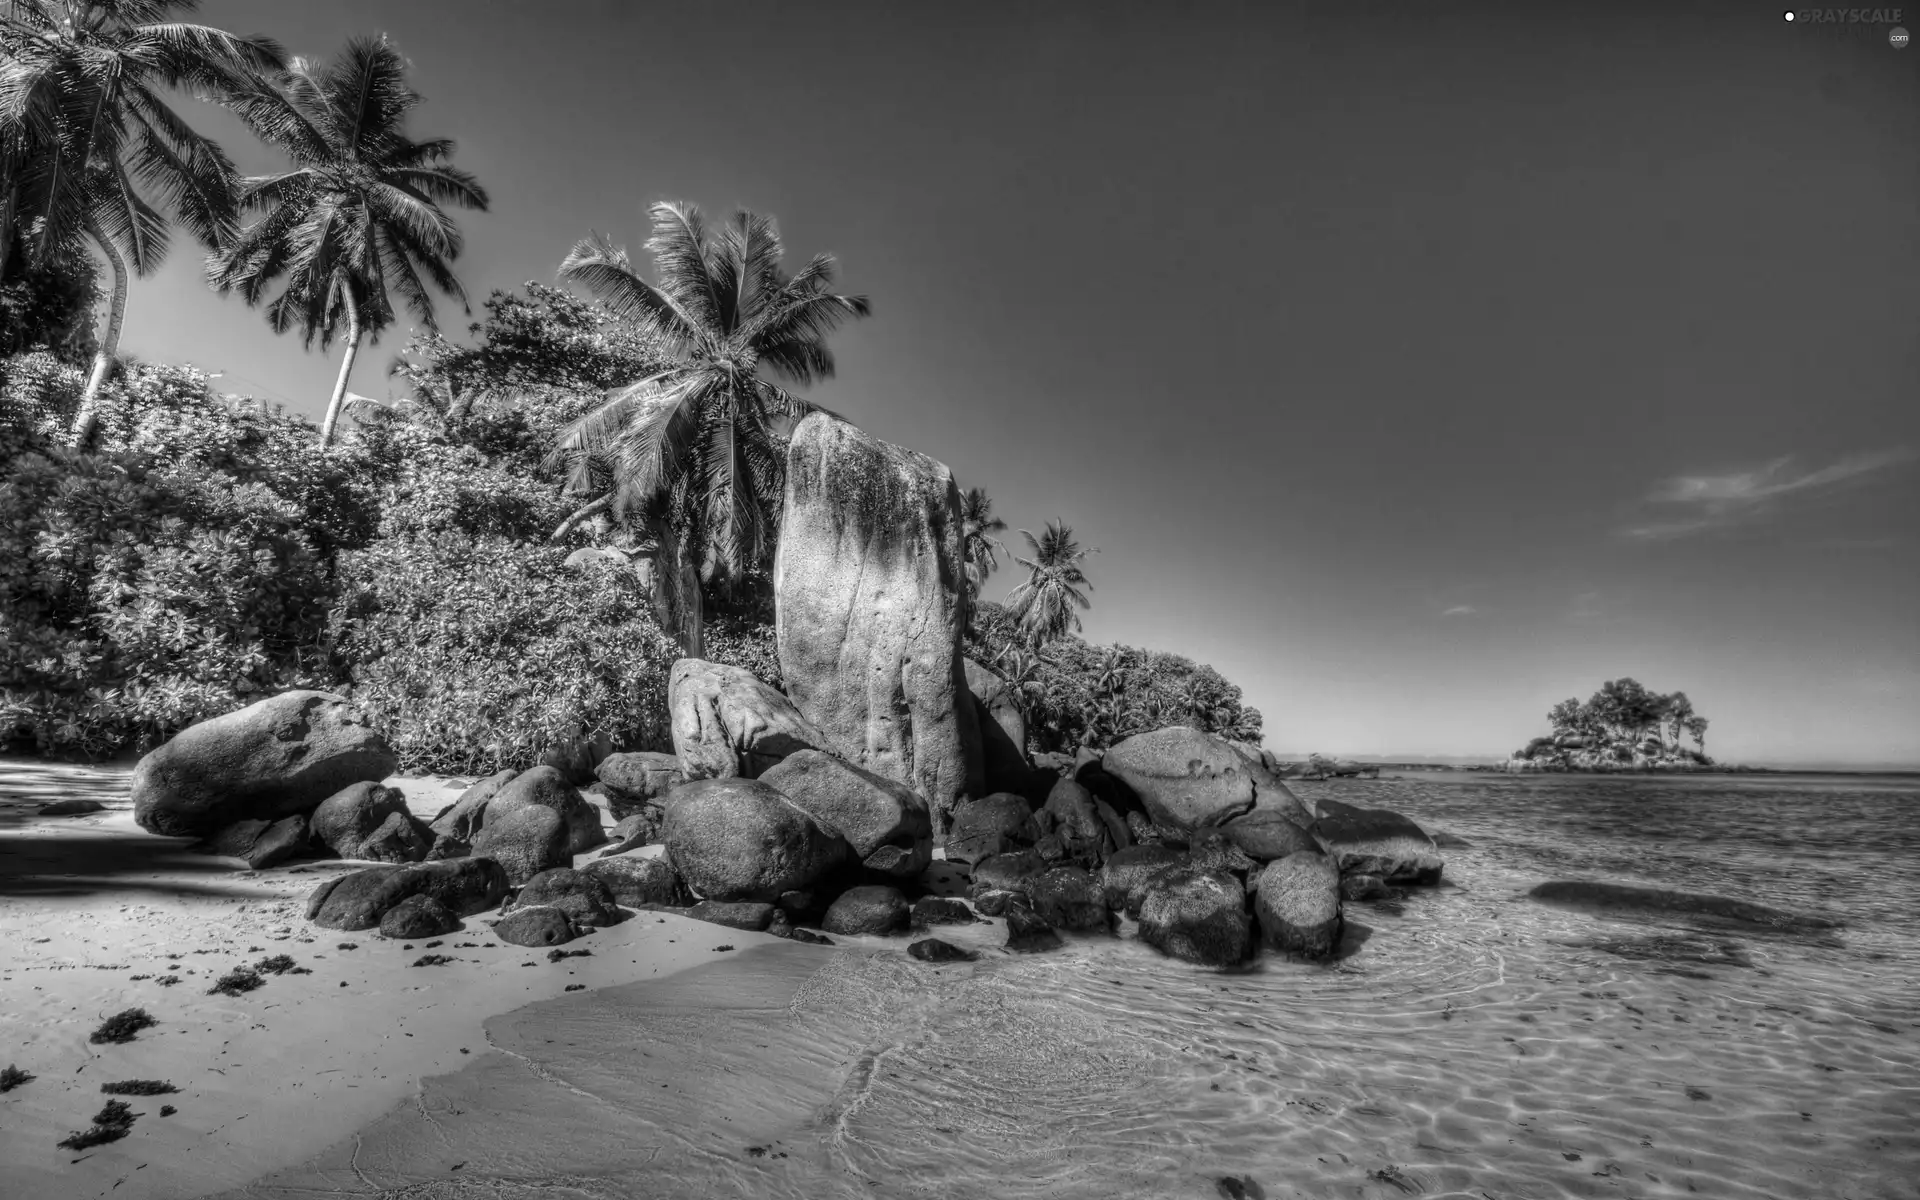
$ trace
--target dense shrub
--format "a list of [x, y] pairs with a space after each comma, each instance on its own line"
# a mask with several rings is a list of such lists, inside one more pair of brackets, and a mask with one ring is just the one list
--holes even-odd
[[0, 284], [0, 358], [41, 350], [66, 363], [77, 366], [86, 362], [95, 354], [93, 310], [98, 297], [97, 271], [88, 252], [75, 246], [44, 257], [30, 256], [16, 243], [8, 256], [4, 279]]
[[657, 627], [633, 572], [610, 562], [568, 569], [563, 549], [445, 533], [383, 540], [341, 557], [342, 596], [334, 615], [334, 648], [350, 679], [351, 695], [385, 731], [405, 766], [452, 772], [486, 773], [508, 766], [525, 767], [548, 749], [604, 733], [623, 746], [653, 748], [667, 743], [666, 684], [677, 648]]
[[702, 630], [706, 660], [744, 669], [777, 688], [783, 688], [782, 674], [779, 666], [774, 624], [744, 616], [721, 614], [708, 621]]

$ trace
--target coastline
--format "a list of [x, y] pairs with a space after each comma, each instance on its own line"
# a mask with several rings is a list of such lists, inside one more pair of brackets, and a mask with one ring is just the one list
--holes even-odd
[[[662, 913], [644, 913], [574, 944], [592, 954], [549, 963], [544, 953], [496, 943], [476, 917], [432, 951], [454, 961], [415, 968], [428, 947], [388, 941], [372, 930], [345, 934], [316, 929], [304, 920], [306, 898], [319, 881], [366, 864], [310, 862], [253, 873], [229, 860], [185, 852], [191, 840], [154, 837], [133, 824], [124, 767], [82, 767], [12, 760], [0, 763], [0, 940], [11, 951], [0, 968], [0, 1067], [14, 1064], [35, 1078], [0, 1097], [0, 1195], [169, 1200], [232, 1188], [310, 1158], [375, 1121], [417, 1092], [422, 1078], [455, 1070], [486, 1050], [485, 1021], [576, 988], [598, 989], [668, 976], [715, 960], [717, 946], [749, 947], [778, 939]], [[102, 1082], [155, 1078], [176, 1084], [179, 1094], [128, 1098], [139, 1118], [127, 1139], [76, 1152], [56, 1147], [103, 1105]], [[282, 953], [311, 973], [267, 976], [265, 986], [235, 997], [207, 994], [212, 981], [230, 969]], [[144, 1007], [158, 1022], [127, 1044], [92, 1045], [87, 1036], [107, 1015]], [[430, 818], [460, 790], [448, 779], [394, 778], [415, 813]], [[39, 805], [75, 796], [99, 800], [108, 808], [84, 816], [38, 817]], [[179, 1111], [162, 1119], [163, 1102]]]

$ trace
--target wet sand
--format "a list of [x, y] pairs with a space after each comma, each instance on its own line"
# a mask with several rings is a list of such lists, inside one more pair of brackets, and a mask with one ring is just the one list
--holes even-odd
[[[484, 1020], [575, 987], [596, 988], [667, 975], [715, 959], [717, 945], [747, 947], [776, 940], [663, 914], [645, 914], [567, 946], [593, 953], [550, 964], [544, 952], [503, 945], [487, 931], [484, 914], [433, 946], [386, 941], [375, 930], [346, 934], [317, 929], [303, 920], [307, 896], [320, 881], [365, 864], [307, 862], [253, 873], [237, 861], [188, 853], [189, 840], [150, 836], [133, 824], [125, 767], [71, 767], [26, 760], [0, 760], [0, 1068], [13, 1064], [35, 1079], [0, 1096], [0, 1196], [56, 1200], [63, 1197], [178, 1198], [229, 1189], [320, 1153], [415, 1096], [421, 1077], [452, 1071], [486, 1050]], [[86, 1129], [104, 1101], [102, 1082], [158, 1078], [179, 1087], [179, 1094], [127, 1098], [139, 1116], [127, 1138], [76, 1152], [56, 1146], [71, 1133]], [[264, 987], [235, 997], [208, 994], [212, 982], [231, 969], [283, 953], [308, 973], [268, 975]], [[88, 1036], [104, 1018], [130, 1008], [145, 1008], [158, 1022], [127, 1044], [91, 1044]], [[414, 812], [430, 818], [461, 789], [458, 780], [396, 778]], [[80, 816], [38, 817], [41, 804], [77, 798], [99, 800], [107, 810]], [[411, 966], [427, 953], [453, 956], [445, 965]]]

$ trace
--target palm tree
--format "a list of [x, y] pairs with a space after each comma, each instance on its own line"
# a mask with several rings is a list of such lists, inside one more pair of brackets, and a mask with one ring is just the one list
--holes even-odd
[[170, 218], [211, 249], [231, 235], [236, 216], [237, 173], [222, 149], [190, 128], [162, 95], [169, 89], [188, 87], [213, 100], [257, 84], [260, 72], [280, 69], [286, 56], [274, 41], [166, 18], [197, 7], [196, 0], [13, 0], [0, 18], [0, 271], [19, 228], [32, 227], [30, 253], [39, 260], [84, 238], [106, 259], [113, 279], [105, 334], [98, 339], [93, 367], [74, 417], [73, 438], [84, 447], [97, 427], [97, 398], [115, 359], [127, 307], [129, 270], [144, 277], [157, 268], [168, 250]]
[[547, 464], [572, 467], [568, 490], [601, 493], [554, 530], [557, 541], [589, 517], [608, 510], [672, 532], [706, 583], [733, 584], [766, 560], [784, 481], [784, 440], [791, 423], [817, 408], [774, 381], [805, 386], [832, 376], [835, 364], [825, 338], [845, 320], [870, 314], [866, 298], [831, 293], [835, 259], [822, 253], [791, 277], [780, 269], [784, 251], [774, 220], [741, 210], [718, 232], [709, 230], [696, 206], [661, 202], [651, 207], [652, 235], [645, 247], [653, 256], [657, 284], [636, 274], [624, 249], [595, 233], [577, 244], [560, 267], [560, 277], [584, 286], [619, 316], [659, 339], [672, 361], [666, 369], [609, 394], [604, 403], [564, 429]]
[[406, 114], [423, 100], [406, 82], [407, 62], [385, 37], [354, 38], [335, 61], [318, 67], [298, 59], [270, 85], [263, 83], [234, 96], [229, 103], [256, 134], [292, 159], [292, 170], [247, 180], [241, 199], [243, 210], [261, 215], [208, 262], [209, 281], [223, 294], [236, 290], [249, 305], [258, 304], [276, 283], [285, 283], [265, 311], [275, 333], [298, 327], [306, 345], [327, 348], [337, 335], [346, 343], [342, 366], [323, 420], [320, 442], [330, 444], [361, 342], [377, 336], [397, 319], [390, 294], [395, 292], [425, 329], [437, 329], [430, 285], [466, 306], [466, 295], [449, 266], [462, 250], [463, 238], [445, 206], [485, 211], [489, 199], [473, 176], [450, 165], [455, 147], [451, 139], [410, 140], [402, 130]]
[[1049, 523], [1038, 540], [1027, 530], [1020, 531], [1032, 551], [1033, 558], [1015, 557], [1015, 562], [1029, 569], [1030, 576], [1008, 595], [1007, 606], [1032, 645], [1038, 648], [1082, 627], [1075, 608], [1088, 609], [1091, 602], [1080, 589], [1093, 590], [1079, 564], [1092, 550], [1082, 548], [1073, 540], [1071, 527], [1057, 521]]
[[962, 537], [966, 580], [970, 603], [977, 599], [987, 578], [999, 565], [998, 553], [1005, 548], [1003, 543], [992, 535], [1007, 530], [1007, 522], [993, 515], [991, 498], [981, 487], [966, 489], [961, 498]]

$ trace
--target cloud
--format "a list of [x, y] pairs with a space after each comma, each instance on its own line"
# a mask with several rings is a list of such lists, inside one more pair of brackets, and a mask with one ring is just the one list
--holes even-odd
[[1455, 605], [1444, 610], [1441, 615], [1447, 617], [1467, 616], [1476, 614], [1478, 610], [1474, 607], [1469, 605]]
[[1621, 529], [1623, 536], [1648, 540], [1674, 539], [1730, 526], [1760, 517], [1802, 497], [1828, 492], [1914, 460], [1915, 454], [1905, 446], [1888, 450], [1851, 456], [1815, 470], [1800, 470], [1789, 455], [1751, 469], [1716, 475], [1681, 475], [1659, 482], [1645, 498], [1646, 505], [1656, 506], [1660, 515]]

